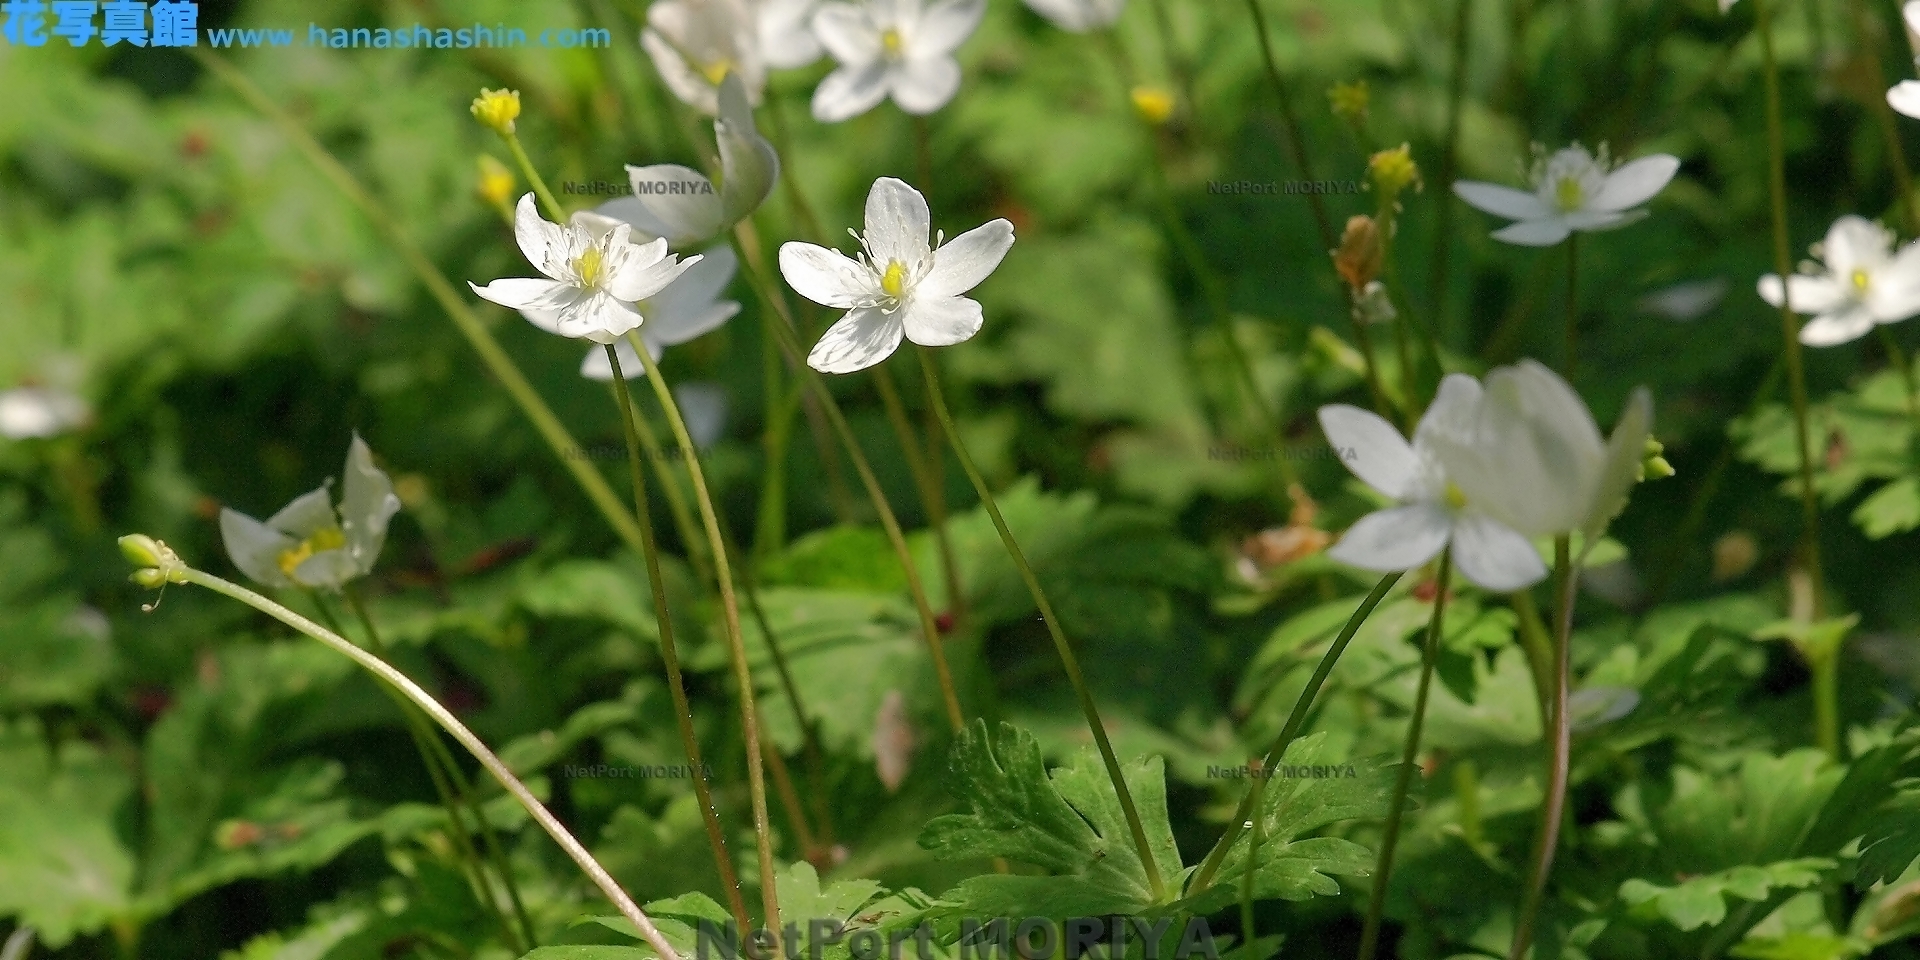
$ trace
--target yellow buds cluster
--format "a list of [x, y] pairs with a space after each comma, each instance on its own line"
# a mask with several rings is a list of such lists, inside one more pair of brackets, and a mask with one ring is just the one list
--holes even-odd
[[1398, 147], [1381, 151], [1372, 155], [1368, 165], [1369, 177], [1376, 188], [1380, 191], [1382, 204], [1391, 203], [1405, 187], [1420, 183], [1420, 171], [1411, 156], [1410, 145], [1405, 143]]
[[1157, 126], [1165, 124], [1173, 113], [1175, 102], [1173, 95], [1165, 89], [1150, 85], [1140, 85], [1134, 87], [1130, 92], [1131, 101], [1137, 113], [1149, 123]]
[[1380, 274], [1383, 257], [1383, 248], [1377, 222], [1370, 216], [1356, 215], [1348, 219], [1339, 248], [1333, 252], [1334, 265], [1339, 274], [1357, 294]]
[[514, 134], [514, 120], [519, 116], [521, 109], [520, 97], [517, 91], [507, 90], [488, 90], [483, 88], [480, 95], [472, 102], [471, 112], [478, 121], [503, 136]]
[[516, 182], [513, 173], [503, 164], [491, 156], [482, 154], [478, 159], [478, 177], [476, 183], [476, 193], [488, 203], [495, 206], [510, 205], [513, 199]]
[[1363, 79], [1351, 83], [1335, 84], [1328, 93], [1332, 111], [1340, 119], [1357, 126], [1362, 125], [1366, 122], [1370, 103], [1370, 92], [1367, 82]]

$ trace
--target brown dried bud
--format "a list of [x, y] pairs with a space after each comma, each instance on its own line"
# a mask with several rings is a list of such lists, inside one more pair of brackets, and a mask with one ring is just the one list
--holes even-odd
[[1334, 252], [1333, 257], [1337, 271], [1357, 294], [1378, 276], [1382, 265], [1383, 253], [1379, 229], [1372, 217], [1357, 214], [1348, 220], [1339, 248]]

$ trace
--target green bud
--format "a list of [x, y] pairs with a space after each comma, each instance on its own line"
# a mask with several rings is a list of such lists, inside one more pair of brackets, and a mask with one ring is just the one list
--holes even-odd
[[133, 564], [144, 567], [156, 567], [162, 565], [162, 546], [152, 538], [142, 534], [134, 534], [121, 537], [118, 541], [122, 554]]
[[167, 576], [159, 568], [149, 567], [138, 570], [131, 575], [129, 579], [139, 585], [151, 589], [158, 589], [167, 582]]

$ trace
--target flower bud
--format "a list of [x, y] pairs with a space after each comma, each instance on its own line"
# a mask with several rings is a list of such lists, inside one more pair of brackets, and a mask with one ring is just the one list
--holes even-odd
[[1148, 85], [1141, 85], [1133, 88], [1130, 93], [1132, 103], [1137, 113], [1149, 123], [1157, 126], [1165, 124], [1173, 113], [1175, 102], [1171, 93], [1159, 87]]
[[480, 95], [472, 102], [471, 109], [473, 116], [483, 124], [503, 136], [514, 134], [514, 121], [520, 113], [521, 106], [518, 92], [510, 90], [488, 90], [483, 88]]
[[1357, 295], [1379, 276], [1382, 264], [1383, 250], [1379, 229], [1372, 217], [1357, 215], [1348, 219], [1339, 248], [1333, 254], [1336, 269]]
[[1332, 112], [1341, 119], [1358, 126], [1366, 123], [1370, 101], [1370, 92], [1367, 82], [1363, 79], [1348, 83], [1336, 84], [1329, 91]]
[[1637, 479], [1642, 482], [1652, 479], [1664, 479], [1675, 475], [1676, 471], [1664, 457], [1664, 445], [1649, 435], [1646, 440], [1642, 461]]
[[482, 154], [478, 159], [478, 176], [476, 184], [476, 190], [479, 196], [488, 203], [494, 205], [509, 205], [515, 199], [514, 192], [516, 182], [513, 173], [503, 164], [491, 156]]
[[1382, 196], [1382, 203], [1391, 203], [1407, 186], [1420, 183], [1420, 171], [1412, 158], [1409, 144], [1404, 143], [1399, 147], [1377, 152], [1370, 158], [1368, 168], [1370, 177]]
[[157, 567], [163, 564], [162, 551], [166, 549], [152, 538], [141, 534], [133, 534], [119, 538], [118, 543], [123, 554], [131, 563], [141, 567]]

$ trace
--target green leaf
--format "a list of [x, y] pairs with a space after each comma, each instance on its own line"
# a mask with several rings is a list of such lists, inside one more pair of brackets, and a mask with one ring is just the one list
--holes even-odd
[[1920, 478], [1909, 474], [1883, 486], [1860, 504], [1851, 515], [1853, 522], [1871, 539], [1876, 540], [1920, 526]]
[[658, 631], [652, 605], [650, 589], [643, 578], [637, 578], [626, 568], [604, 561], [568, 560], [556, 565], [525, 585], [519, 593], [519, 604], [529, 612], [540, 617], [567, 617], [600, 620], [617, 626], [656, 643]]
[[782, 552], [768, 562], [761, 576], [763, 585], [783, 585], [878, 593], [900, 593], [907, 589], [906, 576], [884, 532], [876, 528], [842, 525], [808, 533], [796, 539]]
[[1742, 865], [1709, 875], [1691, 878], [1675, 886], [1659, 886], [1639, 878], [1627, 880], [1618, 888], [1621, 899], [1645, 915], [1659, 916], [1685, 932], [1716, 924], [1726, 919], [1726, 897], [1734, 897], [1751, 901], [1765, 901], [1777, 889], [1800, 889], [1820, 883], [1823, 871], [1835, 867], [1835, 861], [1826, 858], [1814, 857], [1781, 861], [1762, 866]]
[[30, 718], [9, 726], [0, 722], [0, 916], [13, 916], [21, 926], [36, 926], [45, 945], [58, 950], [77, 935], [95, 932], [126, 909], [135, 864], [114, 829], [116, 813], [132, 791], [132, 781], [122, 766], [85, 741], [69, 741], [56, 750], [44, 740], [39, 724]]

